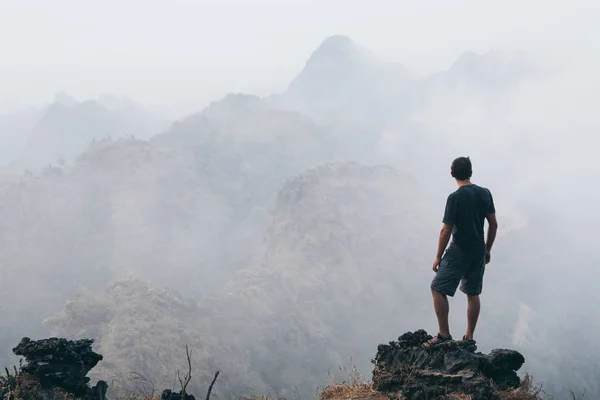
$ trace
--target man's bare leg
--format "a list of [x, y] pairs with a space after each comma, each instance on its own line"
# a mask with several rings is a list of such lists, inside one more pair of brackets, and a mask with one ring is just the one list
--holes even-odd
[[466, 340], [473, 340], [475, 330], [480, 312], [480, 299], [478, 294], [473, 296], [467, 296], [468, 300], [467, 317], [467, 329], [465, 337]]
[[434, 309], [437, 317], [438, 323], [438, 333], [443, 337], [450, 337], [450, 332], [448, 319], [449, 313], [449, 304], [447, 296], [434, 290], [432, 290]]

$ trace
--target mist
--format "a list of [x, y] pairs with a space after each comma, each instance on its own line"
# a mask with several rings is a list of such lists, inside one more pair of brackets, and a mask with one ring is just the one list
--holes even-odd
[[[408, 3], [335, 1], [262, 3], [110, 2], [84, 5], [68, 0], [50, 3], [7, 0], [0, 5], [0, 243], [1, 284], [0, 362], [8, 367], [17, 361], [10, 351], [22, 337], [91, 337], [104, 359], [91, 373], [93, 380], [105, 379], [113, 393], [144, 390], [149, 382], [168, 388], [185, 362], [185, 344], [194, 349], [195, 374], [191, 393], [202, 393], [216, 370], [222, 373], [216, 392], [221, 396], [281, 395], [307, 397], [355, 364], [367, 380], [378, 344], [394, 340], [405, 331], [437, 329], [428, 285], [446, 198], [456, 188], [449, 165], [458, 156], [470, 156], [474, 166], [473, 181], [492, 190], [500, 226], [485, 280], [477, 336], [479, 351], [512, 347], [525, 355], [524, 371], [559, 399], [572, 391], [597, 397], [600, 320], [595, 226], [600, 222], [597, 156], [600, 92], [599, 7], [592, 2], [504, 2], [491, 5], [473, 1]], [[465, 323], [465, 298], [459, 292], [451, 301], [451, 329], [457, 337]]]

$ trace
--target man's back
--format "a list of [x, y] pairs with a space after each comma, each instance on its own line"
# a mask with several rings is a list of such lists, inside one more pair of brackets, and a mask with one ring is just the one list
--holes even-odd
[[[452, 339], [448, 318], [449, 310], [448, 295], [453, 297], [460, 283], [460, 290], [467, 295], [468, 302], [467, 319], [467, 328], [462, 340], [473, 340], [475, 328], [479, 317], [480, 302], [486, 265], [491, 261], [491, 252], [498, 226], [495, 214], [495, 208], [492, 196], [488, 189], [471, 183], [472, 165], [469, 157], [458, 157], [452, 163], [450, 171], [459, 188], [448, 196], [442, 226], [439, 237], [436, 256], [432, 265], [435, 276], [430, 285], [438, 323], [438, 335], [425, 343], [426, 348]], [[487, 218], [488, 224], [487, 236], [484, 240], [484, 222]], [[447, 245], [453, 235], [453, 244]]]
[[485, 254], [484, 221], [487, 215], [491, 213], [495, 213], [495, 208], [491, 192], [486, 188], [473, 184], [467, 184], [460, 187], [448, 196], [443, 222], [444, 223], [453, 225], [453, 229], [452, 234], [454, 242], [463, 252], [479, 256]]

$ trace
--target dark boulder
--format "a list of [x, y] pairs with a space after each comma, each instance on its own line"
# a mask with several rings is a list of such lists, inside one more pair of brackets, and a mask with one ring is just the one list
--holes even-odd
[[423, 330], [408, 332], [399, 337], [398, 341], [379, 346], [377, 354], [374, 360], [373, 383], [376, 390], [387, 393], [400, 394], [411, 400], [432, 400], [451, 393], [463, 393], [471, 396], [472, 400], [487, 400], [496, 398], [494, 391], [518, 387], [521, 382], [516, 372], [525, 361], [523, 356], [517, 351], [501, 349], [494, 350], [487, 355], [476, 351], [477, 347], [474, 341], [450, 341], [435, 345], [431, 348], [423, 348], [422, 344], [432, 337]]
[[195, 400], [195, 396], [186, 393], [183, 397], [180, 391], [178, 394], [177, 392], [173, 392], [170, 390], [164, 390], [161, 396], [161, 400]]
[[79, 398], [90, 399], [103, 399], [107, 389], [107, 383], [100, 381], [93, 389], [89, 385], [90, 380], [86, 375], [103, 358], [100, 354], [93, 352], [91, 347], [93, 339], [85, 339], [73, 341], [60, 338], [51, 338], [37, 341], [33, 341], [27, 337], [22, 339], [18, 346], [13, 349], [14, 354], [25, 357], [25, 363], [21, 367], [21, 373], [31, 376], [36, 380], [43, 389], [52, 390], [59, 388]]

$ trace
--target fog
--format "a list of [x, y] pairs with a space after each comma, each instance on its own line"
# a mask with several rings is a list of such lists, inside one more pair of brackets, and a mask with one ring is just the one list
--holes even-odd
[[[437, 330], [428, 285], [446, 198], [456, 187], [448, 169], [455, 156], [471, 156], [475, 182], [491, 189], [501, 225], [486, 275], [477, 337], [479, 349], [515, 348], [527, 358], [523, 370], [559, 399], [569, 391], [600, 397], [598, 358], [600, 351], [597, 281], [596, 226], [599, 221], [597, 184], [600, 87], [599, 7], [593, 2], [504, 1], [491, 5], [473, 1], [441, 2], [282, 1], [269, 3], [235, 2], [106, 2], [90, 4], [72, 1], [41, 2], [4, 0], [0, 5], [0, 232], [1, 364], [17, 363], [10, 351], [23, 336], [93, 337], [103, 358], [91, 378], [108, 380], [113, 394], [146, 389], [148, 379], [160, 387], [170, 387], [178, 369], [184, 368], [184, 345], [194, 348], [196, 374], [191, 392], [201, 394], [217, 369], [222, 371], [217, 391], [220, 396], [263, 395], [308, 396], [355, 363], [367, 380], [377, 347], [412, 329]], [[451, 333], [461, 337], [465, 316], [465, 297], [459, 292], [451, 301]]]
[[94, 98], [104, 93], [125, 94], [149, 106], [158, 107], [175, 117], [192, 112], [229, 92], [247, 92], [265, 95], [282, 90], [303, 67], [306, 57], [325, 37], [338, 33], [345, 34], [384, 58], [400, 62], [419, 74], [429, 74], [445, 69], [464, 51], [485, 52], [493, 48], [505, 47], [523, 50], [555, 59], [585, 58], [598, 60], [598, 11], [596, 2], [579, 0], [566, 6], [560, 1], [531, 0], [524, 4], [515, 0], [485, 4], [472, 0], [458, 0], [450, 5], [443, 1], [409, 2], [373, 1], [368, 7], [359, 1], [330, 1], [288, 0], [263, 2], [241, 1], [123, 1], [108, 0], [100, 3], [84, 4], [74, 0], [61, 0], [56, 2], [5, 0], [0, 5], [0, 44], [3, 50], [0, 59], [0, 109], [13, 110], [50, 101], [56, 91], [64, 91], [78, 98]]

